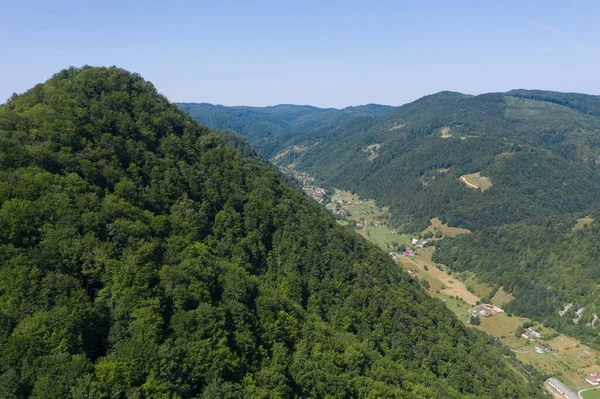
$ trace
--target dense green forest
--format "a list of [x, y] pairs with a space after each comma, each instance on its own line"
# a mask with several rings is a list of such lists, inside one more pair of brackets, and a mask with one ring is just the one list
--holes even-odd
[[[515, 300], [506, 306], [507, 311], [534, 318], [571, 335], [576, 336], [600, 350], [599, 322], [594, 322], [595, 317], [600, 317], [600, 269], [597, 264], [600, 257], [600, 212], [593, 212], [591, 218], [581, 218], [582, 215], [564, 215], [485, 229], [476, 233], [437, 242], [433, 260], [447, 265], [457, 272], [476, 272], [480, 279], [490, 282], [497, 288], [502, 285], [505, 291], [514, 293]], [[560, 313], [569, 305], [565, 313]]]
[[[296, 168], [309, 172], [321, 180], [322, 184], [352, 190], [367, 198], [376, 198], [379, 202], [392, 208], [393, 222], [408, 231], [422, 230], [431, 218], [438, 217], [452, 225], [474, 230], [548, 215], [575, 212], [600, 206], [600, 177], [597, 166], [600, 156], [600, 97], [577, 94], [518, 90], [505, 93], [495, 93], [473, 96], [450, 92], [443, 92], [422, 98], [385, 115], [344, 120], [333, 126], [324, 124], [309, 131], [296, 132], [277, 146], [289, 149], [276, 162], [285, 166], [293, 163]], [[491, 180], [492, 187], [484, 192], [470, 188], [459, 180], [460, 176], [478, 172]], [[238, 131], [253, 144], [257, 143], [256, 132]], [[259, 143], [256, 148], [262, 151]]]
[[222, 138], [197, 123], [158, 93], [152, 84], [119, 68], [68, 68], [0, 107], [0, 398], [233, 398], [290, 397], [505, 398], [541, 396], [539, 389], [512, 370], [504, 358], [511, 356], [485, 335], [466, 329], [439, 301], [431, 298], [383, 252], [337, 224], [314, 202], [286, 184], [276, 172], [233, 135]]
[[371, 118], [383, 116], [392, 112], [395, 108], [390, 106], [371, 104], [349, 107], [343, 109], [325, 108], [285, 104], [267, 107], [260, 107], [238, 106], [231, 107], [201, 103], [178, 103], [177, 105], [199, 122], [211, 128], [233, 131], [242, 136], [247, 140], [258, 150], [267, 157], [271, 157], [288, 146], [292, 146], [303, 141], [308, 138], [314, 140], [320, 132], [349, 120], [353, 121], [363, 118]]

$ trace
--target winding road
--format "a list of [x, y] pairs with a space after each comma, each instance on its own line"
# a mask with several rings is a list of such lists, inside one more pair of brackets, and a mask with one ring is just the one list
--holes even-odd
[[577, 393], [579, 397], [583, 399], [582, 392], [593, 390], [600, 389], [600, 386], [597, 387], [587, 388], [579, 390]]

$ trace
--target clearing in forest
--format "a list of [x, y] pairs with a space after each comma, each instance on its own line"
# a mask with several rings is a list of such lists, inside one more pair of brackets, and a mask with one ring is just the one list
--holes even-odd
[[371, 162], [372, 161], [379, 156], [378, 151], [382, 145], [381, 143], [376, 143], [374, 144], [368, 145], [368, 146], [362, 149], [362, 151], [370, 154], [368, 158]]
[[579, 219], [578, 220], [576, 224], [572, 229], [572, 231], [574, 231], [582, 229], [593, 222], [594, 222], [594, 219], [589, 216], [584, 217]]
[[[442, 238], [447, 237], [454, 237], [458, 235], [465, 234], [469, 234], [472, 232], [467, 229], [455, 227], [450, 227], [446, 224], [443, 224], [439, 218], [434, 218], [430, 220], [430, 225], [421, 233], [424, 234], [429, 231], [434, 234], [439, 230], [442, 234]], [[435, 235], [429, 240], [436, 240]]]
[[454, 136], [448, 132], [450, 132], [450, 127], [446, 127], [448, 126], [441, 128], [440, 133], [440, 137], [443, 138], [451, 138]]
[[529, 319], [515, 316], [510, 317], [505, 313], [501, 313], [490, 317], [481, 318], [481, 324], [475, 327], [489, 335], [496, 337], [501, 337], [509, 335], [514, 335], [515, 330], [524, 324], [524, 323], [529, 321]]
[[501, 307], [505, 304], [512, 302], [514, 300], [514, 296], [511, 294], [504, 291], [503, 287], [500, 287], [494, 296], [494, 297], [491, 298], [491, 302], [496, 305]]
[[480, 298], [467, 290], [466, 286], [455, 276], [450, 274], [446, 271], [438, 269], [437, 265], [431, 260], [434, 247], [427, 247], [419, 250], [419, 254], [411, 258], [402, 258], [401, 260], [404, 265], [412, 266], [416, 266], [420, 272], [425, 272], [425, 265], [429, 269], [426, 271], [432, 278], [441, 282], [443, 288], [439, 292], [444, 295], [462, 298], [467, 303], [473, 307]]
[[475, 173], [469, 174], [461, 176], [459, 179], [461, 181], [468, 187], [477, 190], [485, 191], [492, 187], [492, 181], [487, 177], [481, 176], [479, 171]]
[[482, 298], [485, 298], [493, 292], [493, 287], [489, 286], [488, 284], [479, 282], [476, 276], [473, 275], [467, 279], [464, 283], [467, 288], [468, 289], [473, 292], [478, 296]]

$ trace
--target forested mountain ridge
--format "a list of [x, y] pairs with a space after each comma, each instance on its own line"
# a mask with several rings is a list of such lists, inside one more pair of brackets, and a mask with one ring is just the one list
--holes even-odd
[[[383, 204], [391, 206], [395, 221], [409, 231], [422, 230], [431, 218], [438, 217], [455, 226], [466, 227], [472, 230], [558, 213], [575, 212], [600, 206], [600, 177], [597, 164], [600, 160], [600, 97], [580, 94], [517, 90], [505, 93], [493, 93], [473, 96], [452, 92], [443, 92], [424, 97], [383, 116], [345, 120], [334, 126], [323, 126], [314, 130], [291, 135], [295, 139], [284, 142], [287, 149], [276, 158], [278, 163], [285, 166], [292, 164], [298, 169], [307, 171], [327, 185], [355, 191], [363, 197], [375, 198]], [[484, 191], [469, 186], [459, 178], [476, 173], [490, 181], [490, 187]], [[250, 143], [254, 145], [253, 136], [248, 135]]]
[[430, 297], [384, 253], [335, 223], [315, 202], [288, 187], [272, 169], [246, 156], [169, 103], [150, 83], [119, 68], [69, 68], [0, 107], [0, 397], [79, 398], [305, 397], [504, 398], [535, 397], [541, 393], [509, 368], [500, 351], [486, 336], [466, 329], [441, 303]]
[[231, 106], [214, 105], [205, 103], [177, 103], [179, 107], [191, 115], [194, 119], [211, 128], [216, 129], [231, 130], [241, 135], [265, 156], [270, 157], [287, 147], [303, 140], [298, 137], [303, 136], [315, 137], [317, 130], [334, 126], [344, 121], [360, 118], [372, 118], [382, 116], [392, 112], [395, 108], [390, 106], [374, 104], [370, 104], [339, 109], [285, 104], [267, 107]]

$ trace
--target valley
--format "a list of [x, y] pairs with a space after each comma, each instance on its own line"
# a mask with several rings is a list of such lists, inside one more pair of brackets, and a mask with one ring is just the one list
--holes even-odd
[[[358, 194], [333, 188], [329, 203], [324, 204], [340, 225], [346, 226], [387, 252], [403, 270], [419, 281], [422, 287], [433, 297], [437, 298], [467, 326], [481, 331], [498, 340], [513, 353], [516, 359], [524, 366], [531, 366], [544, 375], [556, 378], [574, 392], [582, 391], [582, 398], [595, 398], [600, 392], [584, 379], [589, 375], [600, 372], [600, 352], [575, 339], [525, 317], [521, 317], [505, 312], [502, 307], [516, 299], [501, 287], [497, 289], [480, 281], [474, 273], [453, 273], [447, 266], [432, 261], [435, 246], [427, 246], [427, 240], [435, 241], [470, 233], [470, 230], [446, 226], [437, 218], [433, 218], [426, 229], [416, 234], [401, 233], [389, 226], [390, 212], [389, 208], [377, 205], [374, 199], [363, 200]], [[592, 217], [580, 219], [575, 228], [579, 229], [592, 222]], [[314, 184], [314, 179], [307, 174], [296, 172], [296, 177], [301, 176], [304, 182]], [[525, 324], [540, 338], [534, 339], [525, 338], [523, 334], [531, 335]], [[304, 186], [305, 192], [314, 193], [315, 185]], [[528, 373], [516, 362], [515, 372]], [[551, 394], [557, 394], [549, 384], [544, 385]], [[478, 323], [473, 323], [473, 314], [477, 315]], [[489, 299], [488, 305], [483, 301]]]

